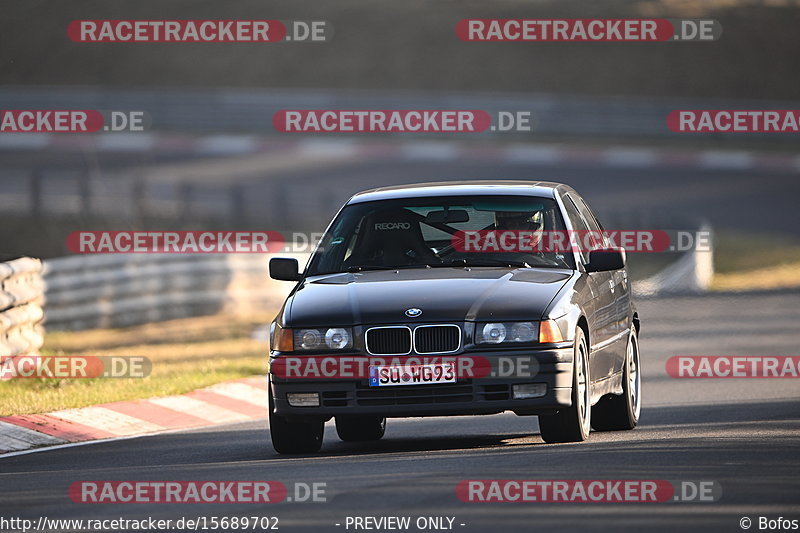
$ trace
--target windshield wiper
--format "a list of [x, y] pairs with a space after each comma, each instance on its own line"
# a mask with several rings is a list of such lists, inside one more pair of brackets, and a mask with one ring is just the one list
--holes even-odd
[[496, 260], [492, 259], [466, 260], [468, 259], [458, 259], [452, 261], [428, 265], [432, 267], [484, 267], [501, 266], [517, 268], [532, 268], [527, 262], [521, 261]]
[[408, 265], [382, 266], [366, 265], [359, 265], [351, 266], [346, 269], [346, 272], [352, 273], [364, 271], [393, 270], [405, 269], [424, 268], [430, 268], [431, 265], [423, 264], [410, 264]]

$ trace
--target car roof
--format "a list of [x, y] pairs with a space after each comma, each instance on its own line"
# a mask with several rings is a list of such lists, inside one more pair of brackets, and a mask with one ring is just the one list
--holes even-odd
[[383, 200], [396, 199], [445, 196], [492, 195], [532, 196], [554, 198], [560, 193], [572, 191], [571, 187], [561, 183], [542, 181], [508, 180], [477, 180], [475, 181], [457, 181], [421, 183], [397, 186], [384, 187], [367, 190], [355, 194], [346, 204], [351, 204]]

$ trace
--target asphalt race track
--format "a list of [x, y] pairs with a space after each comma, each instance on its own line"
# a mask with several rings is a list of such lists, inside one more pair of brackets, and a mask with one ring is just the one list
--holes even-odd
[[[346, 531], [346, 516], [411, 516], [412, 522], [421, 516], [454, 516], [454, 531], [742, 531], [740, 519], [750, 517], [753, 530], [758, 530], [759, 517], [800, 519], [800, 398], [797, 379], [725, 379], [679, 380], [668, 377], [663, 366], [671, 355], [788, 355], [797, 354], [798, 292], [673, 297], [638, 301], [644, 325], [641, 337], [645, 397], [641, 426], [632, 432], [594, 433], [586, 444], [546, 445], [539, 438], [536, 420], [510, 414], [484, 417], [390, 420], [384, 440], [370, 445], [340, 443], [330, 422], [321, 454], [306, 457], [279, 456], [271, 450], [265, 422], [224, 426], [208, 430], [168, 434], [52, 450], [0, 459], [0, 501], [4, 501], [4, 515], [28, 518], [170, 518], [206, 516], [278, 516], [280, 531]], [[715, 481], [723, 488], [718, 502], [614, 503], [465, 503], [456, 498], [456, 483], [468, 479], [649, 479], [679, 481]], [[327, 502], [285, 502], [268, 505], [127, 504], [93, 505], [73, 503], [67, 493], [71, 483], [82, 480], [277, 480], [292, 488], [296, 482], [325, 482]]]

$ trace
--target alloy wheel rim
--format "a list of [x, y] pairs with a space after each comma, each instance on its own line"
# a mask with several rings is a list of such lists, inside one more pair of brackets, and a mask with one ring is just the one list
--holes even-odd
[[589, 401], [588, 394], [589, 390], [587, 380], [586, 358], [584, 346], [582, 344], [579, 349], [579, 353], [580, 361], [578, 367], [578, 388], [579, 414], [582, 426], [584, 429], [588, 426], [589, 420], [588, 421], [589, 409], [588, 410]]
[[628, 361], [629, 369], [628, 386], [630, 393], [632, 406], [634, 415], [638, 419], [640, 410], [641, 396], [641, 379], [639, 371], [638, 350], [635, 344], [635, 340], [632, 338], [628, 346]]

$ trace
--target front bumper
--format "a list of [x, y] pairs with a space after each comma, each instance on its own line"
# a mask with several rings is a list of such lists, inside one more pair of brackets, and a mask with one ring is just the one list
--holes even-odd
[[[551, 349], [462, 353], [462, 357], [483, 357], [492, 362], [492, 367], [500, 366], [500, 359], [511, 360], [516, 356], [534, 358], [538, 364], [536, 372], [530, 375], [505, 377], [493, 376], [459, 379], [457, 383], [425, 385], [370, 387], [367, 379], [334, 380], [282, 378], [270, 373], [269, 384], [273, 398], [275, 414], [296, 419], [328, 418], [339, 415], [378, 415], [386, 417], [410, 417], [494, 414], [510, 410], [520, 415], [549, 414], [571, 405], [573, 347], [561, 347]], [[526, 399], [513, 399], [512, 384], [546, 384], [545, 396]], [[320, 406], [298, 407], [289, 405], [287, 398], [288, 393], [319, 393]]]

